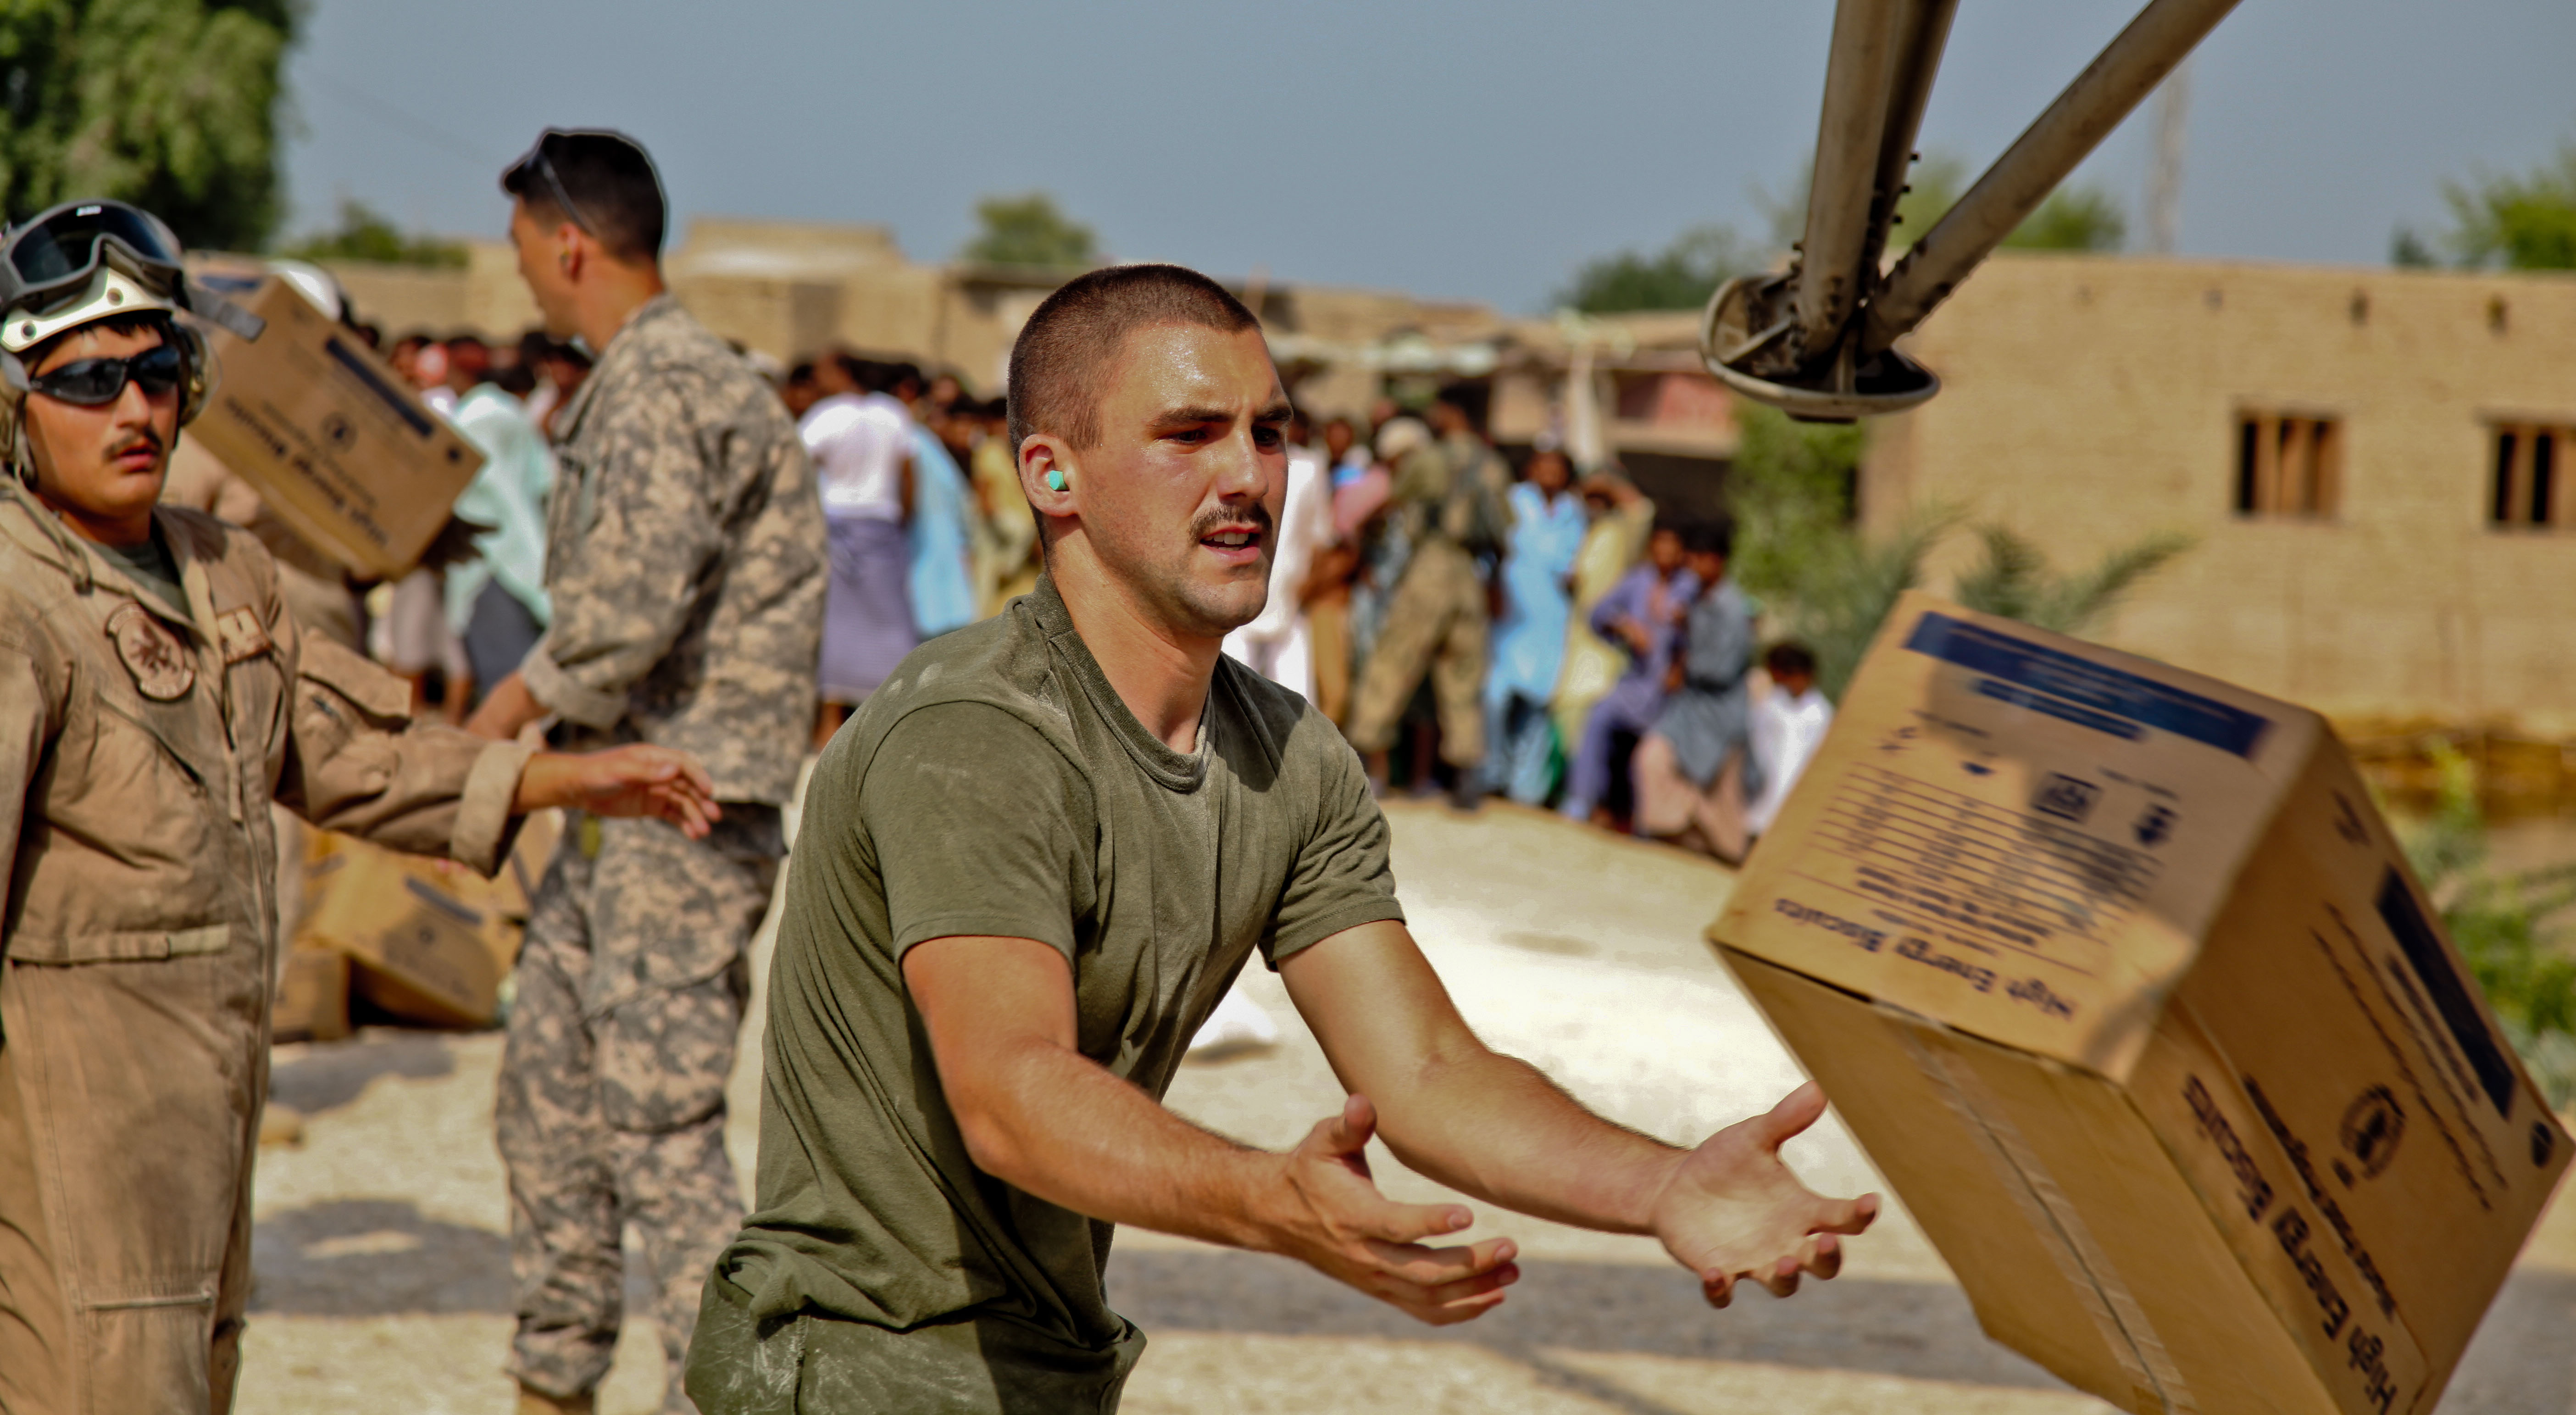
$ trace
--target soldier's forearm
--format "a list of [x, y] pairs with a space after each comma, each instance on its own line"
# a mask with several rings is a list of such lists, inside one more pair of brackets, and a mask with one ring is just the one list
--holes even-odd
[[514, 672], [495, 685], [464, 725], [467, 730], [488, 738], [504, 740], [516, 737], [522, 728], [546, 715], [546, 709], [528, 689], [522, 676]]

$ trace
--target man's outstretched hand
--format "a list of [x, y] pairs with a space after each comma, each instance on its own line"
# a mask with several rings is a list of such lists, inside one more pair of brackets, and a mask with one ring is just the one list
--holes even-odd
[[1375, 1108], [1364, 1096], [1351, 1095], [1340, 1115], [1320, 1122], [1284, 1160], [1283, 1211], [1270, 1217], [1275, 1249], [1431, 1325], [1448, 1325], [1479, 1317], [1503, 1301], [1503, 1289], [1518, 1279], [1515, 1244], [1497, 1237], [1471, 1246], [1430, 1247], [1421, 1241], [1470, 1227], [1473, 1216], [1461, 1205], [1405, 1205], [1388, 1201], [1373, 1184], [1364, 1149], [1376, 1126]]
[[1852, 1200], [1827, 1199], [1806, 1188], [1777, 1156], [1781, 1145], [1820, 1119], [1826, 1104], [1821, 1088], [1811, 1081], [1785, 1097], [1773, 1110], [1722, 1130], [1681, 1159], [1654, 1200], [1653, 1228], [1671, 1256], [1700, 1277], [1705, 1297], [1715, 1308], [1729, 1305], [1736, 1280], [1749, 1278], [1781, 1298], [1795, 1293], [1804, 1273], [1830, 1280], [1839, 1270], [1842, 1253], [1838, 1235], [1856, 1235], [1868, 1227], [1880, 1208], [1875, 1193]]
[[673, 824], [691, 839], [704, 839], [722, 813], [714, 800], [712, 782], [704, 767], [688, 754], [644, 743], [580, 754], [540, 753], [528, 759], [513, 806], [519, 812], [562, 806], [610, 817], [657, 817]]

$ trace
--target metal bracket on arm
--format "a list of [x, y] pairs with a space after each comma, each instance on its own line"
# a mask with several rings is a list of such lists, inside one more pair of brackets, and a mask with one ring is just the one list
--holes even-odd
[[1711, 299], [1702, 322], [1702, 356], [1711, 373], [1736, 391], [1810, 421], [1845, 421], [1917, 406], [1938, 391], [1939, 379], [1895, 348], [2081, 161], [2238, 2], [2234, 0], [2152, 0], [1946, 215], [1882, 278], [1880, 267], [1916, 136], [1958, 0], [1838, 0], [1804, 239], [1789, 272], [1729, 280]]

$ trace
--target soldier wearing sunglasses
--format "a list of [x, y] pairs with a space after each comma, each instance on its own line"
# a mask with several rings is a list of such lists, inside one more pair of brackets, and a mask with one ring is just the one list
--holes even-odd
[[0, 1415], [106, 1411], [221, 1412], [230, 1408], [249, 1286], [250, 1175], [267, 1081], [270, 993], [277, 948], [272, 801], [320, 825], [491, 871], [508, 850], [520, 813], [546, 806], [655, 817], [702, 836], [716, 815], [705, 771], [680, 751], [639, 745], [581, 758], [409, 721], [407, 688], [367, 660], [299, 628], [281, 603], [276, 567], [254, 537], [194, 511], [156, 505], [179, 428], [202, 407], [217, 369], [183, 313], [256, 325], [185, 284], [176, 240], [150, 215], [115, 202], [81, 202], [48, 211], [0, 238], [0, 729], [0, 1232]]

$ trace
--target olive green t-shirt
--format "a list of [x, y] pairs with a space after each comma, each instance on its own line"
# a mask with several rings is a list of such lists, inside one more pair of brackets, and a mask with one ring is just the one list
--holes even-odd
[[910, 655], [823, 752], [807, 790], [771, 975], [756, 1210], [716, 1266], [763, 1328], [798, 1313], [877, 1328], [854, 1346], [884, 1384], [937, 1376], [947, 1391], [983, 1390], [954, 1408], [1024, 1408], [1035, 1390], [1091, 1370], [1115, 1383], [1141, 1343], [1105, 1302], [1101, 1280], [1113, 1228], [1015, 1189], [973, 1166], [898, 971], [903, 952], [927, 940], [964, 935], [1028, 937], [1063, 951], [1074, 973], [1080, 1052], [1159, 1099], [1198, 1029], [1256, 948], [1270, 963], [1358, 924], [1399, 919], [1385, 828], [1352, 748], [1303, 698], [1221, 658], [1193, 754], [1177, 753], [1149, 734], [1114, 694], [1047, 580], [999, 616], [934, 640]]

